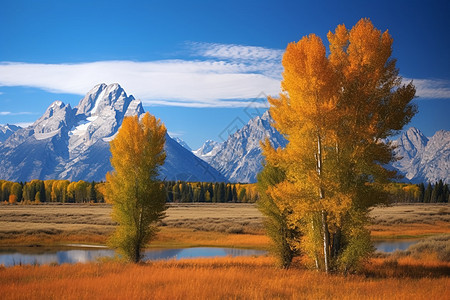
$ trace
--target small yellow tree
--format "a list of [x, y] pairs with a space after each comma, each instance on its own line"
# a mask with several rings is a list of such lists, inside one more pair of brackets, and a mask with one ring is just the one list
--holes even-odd
[[140, 122], [138, 116], [126, 117], [115, 139], [110, 143], [112, 156], [111, 161], [114, 170], [106, 175], [106, 200], [113, 204], [112, 217], [119, 225], [110, 240], [111, 245], [115, 248], [127, 259], [134, 262], [140, 262], [142, 249], [154, 236], [157, 230], [156, 222], [164, 217], [166, 195], [163, 184], [158, 179], [159, 169], [164, 163], [166, 155], [164, 150], [166, 127], [158, 120], [147, 112]]

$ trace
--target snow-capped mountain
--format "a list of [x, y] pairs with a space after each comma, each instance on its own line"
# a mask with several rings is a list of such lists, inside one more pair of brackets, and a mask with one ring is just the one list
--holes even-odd
[[435, 182], [441, 179], [445, 182], [450, 183], [450, 132], [443, 130], [437, 132], [430, 138], [425, 137], [418, 129], [411, 127], [392, 143], [396, 146], [395, 152], [396, 156], [401, 159], [392, 164], [405, 178], [405, 179], [414, 183], [425, 182]]
[[193, 152], [198, 156], [207, 161], [216, 169], [222, 173], [230, 182], [256, 182], [256, 177], [262, 168], [262, 151], [259, 143], [267, 138], [275, 148], [281, 147], [285, 147], [287, 142], [282, 135], [275, 130], [271, 125], [272, 119], [267, 111], [262, 116], [258, 116], [250, 120], [244, 127], [228, 137], [226, 141], [222, 143], [208, 141], [199, 149]]
[[[114, 138], [122, 123], [124, 117], [143, 114], [144, 110], [140, 101], [131, 96], [127, 96], [126, 92], [117, 84], [106, 85], [101, 84], [94, 87], [79, 103], [75, 108], [60, 101], [53, 102], [42, 116], [28, 128], [20, 129], [10, 136], [0, 147], [0, 179], [4, 179], [16, 181], [25, 181], [36, 179], [104, 180], [106, 173], [111, 170], [110, 159], [109, 142]], [[224, 177], [218, 172], [192, 154], [166, 135], [166, 162], [162, 169], [162, 178], [178, 180], [224, 181]]]
[[207, 162], [210, 163], [212, 158], [214, 157], [221, 148], [223, 143], [221, 143], [211, 140], [207, 140], [200, 148], [194, 151], [192, 151], [194, 154], [202, 159]]
[[192, 150], [189, 146], [185, 141], [178, 137], [173, 137], [172, 139], [176, 141], [179, 144], [189, 151], [193, 151]]
[[15, 132], [21, 128], [21, 127], [13, 125], [8, 124], [4, 125], [5, 126], [0, 125], [0, 143], [3, 143], [7, 139]]
[[[200, 148], [192, 152], [197, 156], [210, 163], [213, 167], [221, 172], [232, 182], [256, 182], [256, 177], [262, 168], [262, 156], [259, 142], [267, 136], [274, 147], [284, 147], [287, 142], [270, 124], [272, 120], [267, 112], [261, 116], [250, 120], [248, 124], [229, 137], [227, 141], [220, 143], [209, 140]], [[407, 181], [415, 183], [431, 181], [433, 183], [441, 179], [446, 182], [450, 183], [450, 132], [442, 130], [437, 132], [432, 138], [426, 138], [417, 128], [410, 128], [392, 143], [397, 147], [394, 152], [400, 160], [393, 162], [392, 166], [400, 172], [404, 177], [403, 181]]]

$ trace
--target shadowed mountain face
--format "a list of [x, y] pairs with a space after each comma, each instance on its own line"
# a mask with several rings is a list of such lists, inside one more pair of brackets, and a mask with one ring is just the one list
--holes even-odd
[[442, 179], [445, 182], [450, 183], [450, 132], [443, 130], [438, 131], [430, 138], [425, 137], [418, 129], [412, 127], [402, 134], [393, 144], [397, 147], [395, 151], [396, 156], [401, 159], [392, 164], [405, 178], [406, 180], [414, 183], [427, 182], [433, 183]]
[[[256, 182], [256, 175], [261, 171], [263, 159], [259, 142], [267, 137], [274, 147], [286, 147], [287, 141], [270, 125], [273, 121], [267, 111], [260, 117], [256, 117], [241, 129], [229, 136], [225, 142], [221, 143], [209, 140], [201, 147], [192, 153], [209, 163], [216, 169], [226, 176], [229, 181], [236, 182]], [[392, 163], [392, 167], [399, 171], [404, 177], [403, 181], [416, 183], [432, 181], [433, 183], [441, 179], [445, 182], [450, 182], [450, 132], [442, 130], [437, 132], [434, 136], [428, 139], [417, 128], [410, 128], [401, 135], [398, 139], [393, 142], [397, 147], [394, 153], [400, 160]]]
[[[111, 170], [110, 159], [109, 143], [116, 135], [125, 116], [142, 115], [144, 111], [141, 102], [128, 95], [118, 84], [105, 85], [101, 84], [94, 87], [80, 102], [75, 108], [60, 101], [53, 102], [42, 116], [28, 128], [18, 129], [7, 138], [0, 146], [0, 179], [16, 181], [28, 181], [34, 179], [59, 179], [95, 181], [104, 180], [107, 172]], [[166, 146], [167, 158], [160, 177], [170, 180], [186, 180], [190, 178], [205, 181], [224, 181], [225, 179], [221, 174], [166, 135]]]
[[6, 124], [5, 126], [1, 126], [0, 124], [0, 143], [2, 143], [8, 139], [13, 133], [20, 129], [20, 127], [14, 125]]
[[234, 182], [252, 183], [256, 181], [256, 176], [262, 169], [262, 162], [263, 160], [260, 142], [267, 138], [275, 148], [286, 146], [287, 142], [283, 136], [271, 126], [272, 119], [267, 111], [262, 116], [258, 116], [252, 119], [244, 127], [228, 137], [226, 141], [222, 143], [218, 143], [213, 141], [208, 141], [200, 148], [193, 152], [199, 157], [210, 163], [210, 165], [222, 173], [229, 181]]

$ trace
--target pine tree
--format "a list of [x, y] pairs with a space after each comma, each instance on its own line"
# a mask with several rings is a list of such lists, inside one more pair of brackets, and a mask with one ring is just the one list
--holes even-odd
[[425, 187], [423, 183], [420, 183], [419, 186], [419, 196], [418, 200], [421, 204], [422, 203], [424, 202], [425, 192]]
[[95, 186], [95, 182], [93, 181], [92, 181], [89, 187], [89, 201], [93, 203], [96, 203], [97, 201], [97, 195]]
[[163, 183], [158, 180], [159, 169], [164, 163], [166, 155], [164, 149], [166, 130], [164, 125], [152, 115], [146, 113], [141, 121], [135, 116], [125, 118], [116, 138], [110, 143], [111, 149], [111, 164], [114, 170], [106, 175], [106, 197], [113, 205], [112, 218], [119, 224], [110, 240], [111, 245], [115, 248], [127, 259], [134, 262], [139, 262], [141, 258], [142, 248], [153, 238], [157, 231], [156, 222], [164, 217], [166, 195]]

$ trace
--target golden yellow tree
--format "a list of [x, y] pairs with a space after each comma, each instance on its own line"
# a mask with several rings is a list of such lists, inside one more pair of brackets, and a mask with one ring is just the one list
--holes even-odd
[[268, 191], [280, 207], [292, 207], [291, 226], [301, 226], [304, 235], [298, 247], [310, 256], [316, 268], [328, 271], [340, 265], [345, 269], [353, 267], [370, 252], [370, 238], [364, 226], [367, 222], [367, 212], [369, 207], [381, 201], [383, 194], [378, 184], [385, 182], [394, 175], [382, 166], [393, 159], [390, 144], [381, 140], [399, 131], [415, 114], [415, 106], [410, 103], [416, 93], [413, 84], [402, 85], [394, 60], [390, 59], [392, 48], [392, 39], [387, 32], [383, 33], [373, 27], [369, 20], [363, 18], [349, 31], [341, 24], [334, 33], [329, 32], [330, 52], [328, 56], [321, 39], [313, 34], [287, 46], [282, 62], [284, 68], [282, 86], [283, 91], [277, 99], [269, 98], [271, 115], [275, 122], [274, 127], [290, 141], [285, 149], [273, 149], [267, 141], [263, 148], [267, 162], [273, 166], [282, 168], [286, 173], [286, 179], [274, 186], [268, 187]]
[[147, 112], [140, 122], [138, 116], [126, 117], [115, 139], [110, 143], [112, 156], [111, 161], [114, 170], [106, 175], [106, 200], [113, 204], [112, 217], [119, 225], [110, 240], [111, 245], [119, 250], [124, 257], [133, 262], [140, 262], [142, 249], [154, 236], [157, 230], [156, 222], [164, 217], [166, 195], [163, 184], [158, 180], [159, 169], [164, 163], [166, 155], [164, 149], [166, 130], [165, 126], [153, 116]]

